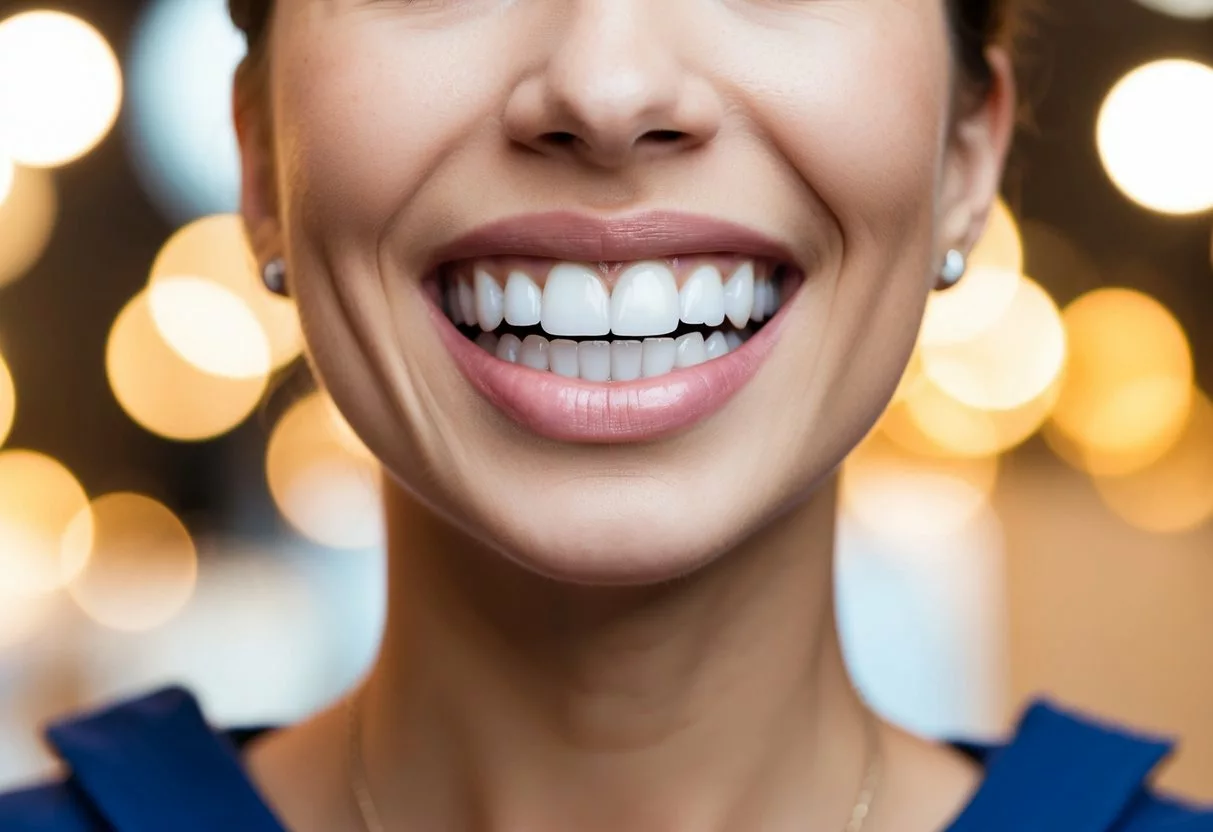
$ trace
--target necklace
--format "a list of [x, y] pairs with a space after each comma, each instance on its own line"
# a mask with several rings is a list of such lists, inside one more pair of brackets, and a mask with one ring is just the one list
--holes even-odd
[[[348, 774], [349, 784], [356, 801], [365, 832], [387, 832], [370, 791], [363, 758], [361, 732], [361, 698], [357, 693], [347, 698], [348, 746]], [[866, 768], [856, 800], [851, 810], [848, 821], [841, 832], [861, 832], [879, 787], [882, 774], [882, 752], [876, 722], [870, 713], [865, 711]]]

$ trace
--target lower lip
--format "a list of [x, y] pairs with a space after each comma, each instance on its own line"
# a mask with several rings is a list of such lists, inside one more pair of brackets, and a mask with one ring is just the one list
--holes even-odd
[[740, 347], [725, 356], [655, 378], [626, 382], [592, 383], [535, 370], [495, 358], [463, 335], [429, 296], [429, 309], [440, 335], [462, 373], [479, 392], [506, 415], [535, 434], [557, 441], [592, 444], [648, 441], [664, 437], [688, 428], [720, 410], [755, 376], [777, 341], [788, 303], [766, 325]]

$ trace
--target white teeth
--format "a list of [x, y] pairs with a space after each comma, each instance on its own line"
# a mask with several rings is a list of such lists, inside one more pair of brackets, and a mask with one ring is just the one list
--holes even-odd
[[782, 286], [767, 278], [758, 279], [754, 261], [743, 261], [725, 282], [717, 266], [706, 263], [694, 269], [679, 290], [672, 269], [663, 263], [646, 261], [627, 267], [611, 292], [591, 265], [561, 262], [552, 268], [542, 289], [524, 270], [510, 272], [504, 288], [486, 267], [476, 265], [470, 278], [465, 274], [448, 283], [442, 301], [454, 323], [477, 325], [484, 331], [494, 331], [504, 322], [517, 327], [542, 325], [549, 334], [568, 337], [595, 337], [610, 334], [625, 337], [659, 336], [674, 332], [681, 323], [719, 328], [727, 318], [738, 330], [752, 321], [761, 322], [773, 316], [781, 305]]
[[541, 335], [530, 334], [523, 340], [519, 358], [519, 363], [532, 369], [545, 371], [549, 370], [549, 341]]
[[606, 341], [591, 341], [578, 344], [578, 357], [580, 376], [583, 380], [595, 382], [605, 382], [611, 380], [611, 343]]
[[463, 319], [459, 297], [458, 282], [452, 281], [447, 285], [445, 295], [446, 306], [451, 318], [456, 325], [468, 323]]
[[470, 281], [465, 277], [461, 277], [458, 282], [458, 298], [460, 313], [465, 323], [472, 324], [476, 323], [477, 319], [476, 302], [475, 292]]
[[620, 277], [610, 296], [610, 331], [616, 335], [628, 336], [662, 335], [676, 330], [679, 323], [679, 291], [672, 271], [663, 264], [648, 262], [629, 267]]
[[504, 293], [504, 320], [512, 326], [534, 326], [541, 322], [542, 294], [538, 286], [524, 271], [512, 271], [508, 277]]
[[483, 331], [490, 332], [496, 329], [500, 326], [504, 316], [504, 292], [493, 276], [483, 269], [477, 268], [474, 273], [477, 318], [480, 327]]
[[761, 322], [773, 315], [779, 309], [779, 290], [775, 283], [764, 279], [756, 282], [755, 289], [754, 307], [752, 313], [752, 321]]
[[642, 377], [650, 378], [668, 373], [674, 369], [676, 356], [675, 341], [671, 338], [654, 338], [644, 340], [642, 348]]
[[582, 265], [562, 263], [554, 267], [549, 274], [542, 294], [542, 314], [541, 325], [546, 332], [553, 335], [588, 337], [608, 335], [611, 328], [611, 300], [607, 289], [595, 272]]
[[680, 316], [682, 321], [689, 324], [704, 324], [710, 326], [719, 326], [723, 323], [725, 315], [724, 293], [720, 271], [715, 266], [705, 265], [695, 270], [682, 288], [680, 294]]
[[616, 381], [632, 381], [641, 378], [643, 359], [643, 346], [641, 341], [632, 340], [614, 341], [611, 345], [611, 380]]
[[766, 317], [770, 318], [777, 312], [781, 304], [781, 288], [779, 284], [774, 281], [768, 281]]
[[737, 269], [724, 286], [724, 310], [731, 323], [738, 328], [744, 327], [749, 321], [755, 305], [754, 268], [752, 262], [745, 262]]
[[766, 316], [766, 311], [769, 305], [769, 283], [765, 280], [759, 280], [755, 282], [754, 301], [753, 308], [751, 314], [751, 320], [755, 322], [762, 322]]
[[497, 358], [512, 363], [518, 363], [522, 342], [517, 336], [508, 333], [500, 337], [495, 353]]
[[[561, 262], [552, 267], [543, 288], [523, 270], [510, 272], [504, 287], [484, 264], [452, 280], [437, 295], [455, 324], [477, 326], [482, 330], [475, 342], [481, 349], [503, 361], [573, 379], [597, 383], [626, 382], [655, 377], [720, 358], [741, 347], [753, 334], [749, 321], [760, 323], [775, 314], [780, 306], [783, 284], [757, 276], [753, 261], [740, 262], [726, 282], [718, 266], [706, 264], [694, 268], [679, 291], [672, 268], [661, 263], [647, 261], [626, 267], [611, 293], [594, 266]], [[514, 327], [541, 327], [560, 338], [551, 340], [541, 335], [499, 331], [503, 322]], [[710, 329], [672, 337], [681, 323]], [[590, 340], [611, 334], [620, 340]]]
[[729, 346], [724, 333], [717, 331], [709, 336], [705, 344], [706, 359], [710, 360], [724, 356], [729, 353]]
[[578, 358], [578, 344], [574, 341], [562, 339], [551, 340], [548, 353], [551, 371], [561, 376], [571, 378], [578, 378], [580, 374]]
[[675, 363], [676, 368], [684, 368], [696, 366], [705, 362], [707, 358], [704, 339], [702, 334], [698, 332], [693, 332], [678, 338], [675, 345], [676, 358]]
[[487, 352], [496, 356], [499, 338], [493, 333], [483, 332], [476, 338], [475, 343]]

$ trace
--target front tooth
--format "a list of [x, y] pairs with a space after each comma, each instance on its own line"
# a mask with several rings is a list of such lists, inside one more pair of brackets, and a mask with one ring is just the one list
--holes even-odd
[[611, 329], [611, 298], [606, 288], [595, 272], [580, 264], [559, 264], [552, 269], [548, 276], [542, 295], [542, 327], [548, 334], [568, 336], [601, 336], [609, 334]]
[[611, 380], [611, 343], [606, 341], [581, 342], [578, 347], [578, 356], [580, 376], [583, 380], [594, 382], [605, 382]]
[[571, 378], [578, 378], [580, 374], [578, 358], [578, 342], [562, 339], [551, 340], [548, 353], [551, 371], [561, 376]]
[[744, 327], [749, 321], [754, 307], [755, 294], [754, 285], [754, 267], [752, 262], [747, 262], [737, 269], [724, 286], [724, 310], [731, 323], [738, 328]]
[[519, 363], [532, 369], [545, 371], [549, 370], [549, 341], [541, 335], [532, 334], [523, 339], [519, 359]]
[[710, 326], [718, 326], [722, 324], [725, 316], [724, 293], [720, 271], [713, 265], [704, 265], [695, 270], [683, 287], [680, 293], [680, 313], [682, 321], [689, 324], [704, 324]]
[[710, 360], [721, 357], [728, 354], [729, 350], [729, 346], [725, 334], [717, 330], [706, 340], [705, 347], [706, 358]]
[[475, 343], [491, 355], [495, 355], [498, 347], [498, 336], [490, 332], [483, 332], [475, 339]]
[[741, 336], [735, 331], [730, 331], [724, 336], [730, 352], [731, 351], [735, 350], [741, 346], [743, 342]]
[[452, 281], [447, 284], [445, 293], [447, 310], [452, 320], [455, 324], [463, 324], [468, 322], [463, 319], [459, 297], [458, 281]]
[[490, 332], [496, 329], [501, 325], [504, 315], [504, 294], [503, 290], [494, 277], [484, 269], [478, 268], [474, 272], [476, 307], [478, 320], [480, 327], [483, 331]]
[[663, 375], [674, 369], [676, 354], [675, 341], [671, 338], [652, 338], [644, 340], [642, 347], [642, 377], [647, 378]]
[[675, 365], [678, 368], [692, 367], [704, 363], [707, 359], [704, 338], [700, 332], [692, 332], [677, 339], [675, 350], [676, 354]]
[[508, 333], [500, 337], [495, 353], [496, 357], [502, 360], [512, 363], [518, 363], [522, 342], [516, 335]]
[[514, 271], [509, 274], [504, 292], [504, 317], [506, 322], [513, 326], [533, 326], [539, 324], [541, 319], [541, 304], [542, 294], [537, 284], [524, 271]]
[[622, 340], [611, 342], [611, 380], [616, 381], [632, 381], [641, 378], [643, 359], [643, 346], [641, 341], [635, 340]]
[[610, 332], [622, 336], [660, 335], [677, 330], [679, 322], [679, 291], [672, 271], [662, 263], [644, 262], [628, 268], [618, 280], [610, 296]]
[[460, 309], [460, 313], [467, 324], [475, 324], [477, 320], [476, 301], [475, 292], [470, 281], [467, 277], [460, 277], [458, 284], [458, 297]]

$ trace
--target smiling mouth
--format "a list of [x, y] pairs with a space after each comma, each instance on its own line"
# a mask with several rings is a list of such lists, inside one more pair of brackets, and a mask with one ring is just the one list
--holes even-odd
[[767, 323], [801, 284], [798, 272], [789, 265], [772, 259], [727, 253], [719, 253], [625, 262], [584, 263], [533, 257], [489, 257], [447, 263], [438, 269], [434, 289], [446, 316], [467, 339], [502, 361], [562, 377], [600, 383], [656, 378], [723, 358], [738, 349]]

